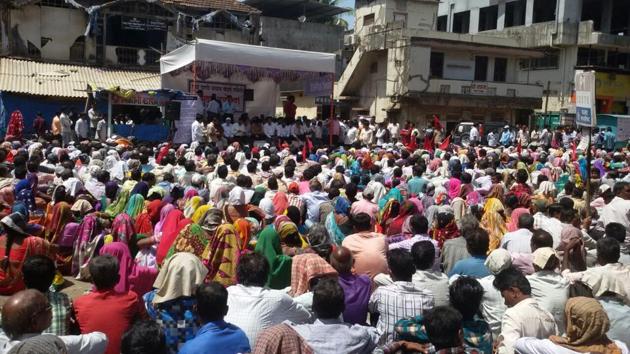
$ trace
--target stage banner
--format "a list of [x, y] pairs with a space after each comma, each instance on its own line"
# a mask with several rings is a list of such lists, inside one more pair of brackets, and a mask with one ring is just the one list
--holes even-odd
[[181, 104], [180, 115], [180, 119], [175, 122], [176, 131], [173, 137], [173, 143], [178, 144], [190, 144], [192, 140], [192, 136], [191, 127], [192, 123], [196, 120], [197, 111], [196, 110], [196, 100], [178, 100]]
[[196, 81], [193, 85], [193, 80], [189, 80], [188, 92], [195, 94], [197, 90], [202, 90], [204, 95], [204, 104], [207, 104], [212, 94], [215, 94], [221, 102], [225, 102], [229, 94], [232, 98], [232, 102], [235, 109], [235, 113], [241, 113], [245, 112], [245, 93], [246, 85], [238, 84], [215, 82]]

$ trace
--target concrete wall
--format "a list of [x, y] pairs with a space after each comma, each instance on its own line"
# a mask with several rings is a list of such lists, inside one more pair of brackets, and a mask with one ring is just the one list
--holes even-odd
[[406, 16], [406, 27], [413, 29], [431, 30], [435, 30], [436, 26], [436, 19], [438, 3], [425, 0], [376, 0], [368, 5], [362, 6], [356, 9], [355, 14], [356, 18], [355, 27], [355, 33], [358, 34], [365, 30], [364, 19], [366, 15], [374, 14], [374, 24], [384, 26], [401, 18]]
[[[77, 38], [84, 34], [87, 22], [87, 15], [83, 10], [41, 6], [35, 5], [30, 5], [17, 9], [11, 10], [10, 16], [12, 40], [21, 42], [20, 44], [26, 48], [29, 41], [41, 51], [41, 57], [44, 59], [61, 60], [69, 60], [70, 52], [70, 48]], [[42, 37], [47, 37], [51, 39], [44, 47], [40, 46]]]
[[[315, 103], [315, 98], [307, 96], [300, 96], [295, 96], [295, 103], [298, 107], [296, 113], [297, 116], [305, 116], [309, 118], [309, 119], [313, 119], [317, 117], [317, 111], [318, 107]], [[284, 116], [283, 107], [284, 103], [279, 96], [276, 102], [276, 108], [275, 112], [276, 116]], [[329, 109], [328, 107], [325, 109]]]
[[261, 17], [263, 42], [263, 46], [293, 49], [333, 53], [339, 51], [343, 46], [343, 38], [345, 29], [339, 26], [308, 22], [302, 23], [298, 21], [264, 16]]
[[[367, 64], [368, 71], [364, 76], [364, 80], [361, 81], [361, 85], [357, 91], [357, 95], [360, 99], [355, 106], [358, 107], [369, 109], [371, 115], [375, 115], [378, 121], [383, 121], [387, 115], [383, 109], [387, 109], [391, 106], [391, 102], [388, 96], [386, 96], [387, 71], [388, 61], [387, 52], [383, 51], [370, 56], [370, 60]], [[377, 63], [378, 69], [376, 73], [372, 73], [369, 69], [372, 63]]]

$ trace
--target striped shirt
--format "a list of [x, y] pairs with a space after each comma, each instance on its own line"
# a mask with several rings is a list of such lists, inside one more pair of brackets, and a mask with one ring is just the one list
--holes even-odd
[[369, 313], [375, 313], [379, 315], [378, 321], [376, 325], [377, 329], [382, 333], [379, 343], [381, 345], [392, 341], [396, 322], [402, 319], [422, 315], [427, 311], [434, 307], [434, 297], [432, 293], [424, 289], [420, 286], [411, 282], [397, 281], [390, 285], [382, 286], [376, 289], [372, 295], [368, 304]]

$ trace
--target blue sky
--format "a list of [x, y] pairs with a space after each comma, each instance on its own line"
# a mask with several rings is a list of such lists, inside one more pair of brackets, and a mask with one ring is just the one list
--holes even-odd
[[[341, 0], [338, 6], [350, 8], [354, 8], [354, 4], [355, 0]], [[350, 28], [354, 28], [354, 18], [352, 14], [353, 13], [348, 13], [344, 15], [344, 19], [349, 22]]]

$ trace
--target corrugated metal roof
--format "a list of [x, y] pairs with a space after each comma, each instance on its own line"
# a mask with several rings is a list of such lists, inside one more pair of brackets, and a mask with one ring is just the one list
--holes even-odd
[[88, 85], [101, 88], [119, 87], [123, 89], [132, 89], [138, 91], [159, 89], [161, 86], [160, 75], [154, 72], [145, 72], [116, 70], [94, 67], [45, 63], [27, 60], [8, 58], [0, 58], [0, 91], [47, 96], [80, 98], [86, 96], [85, 90]]

